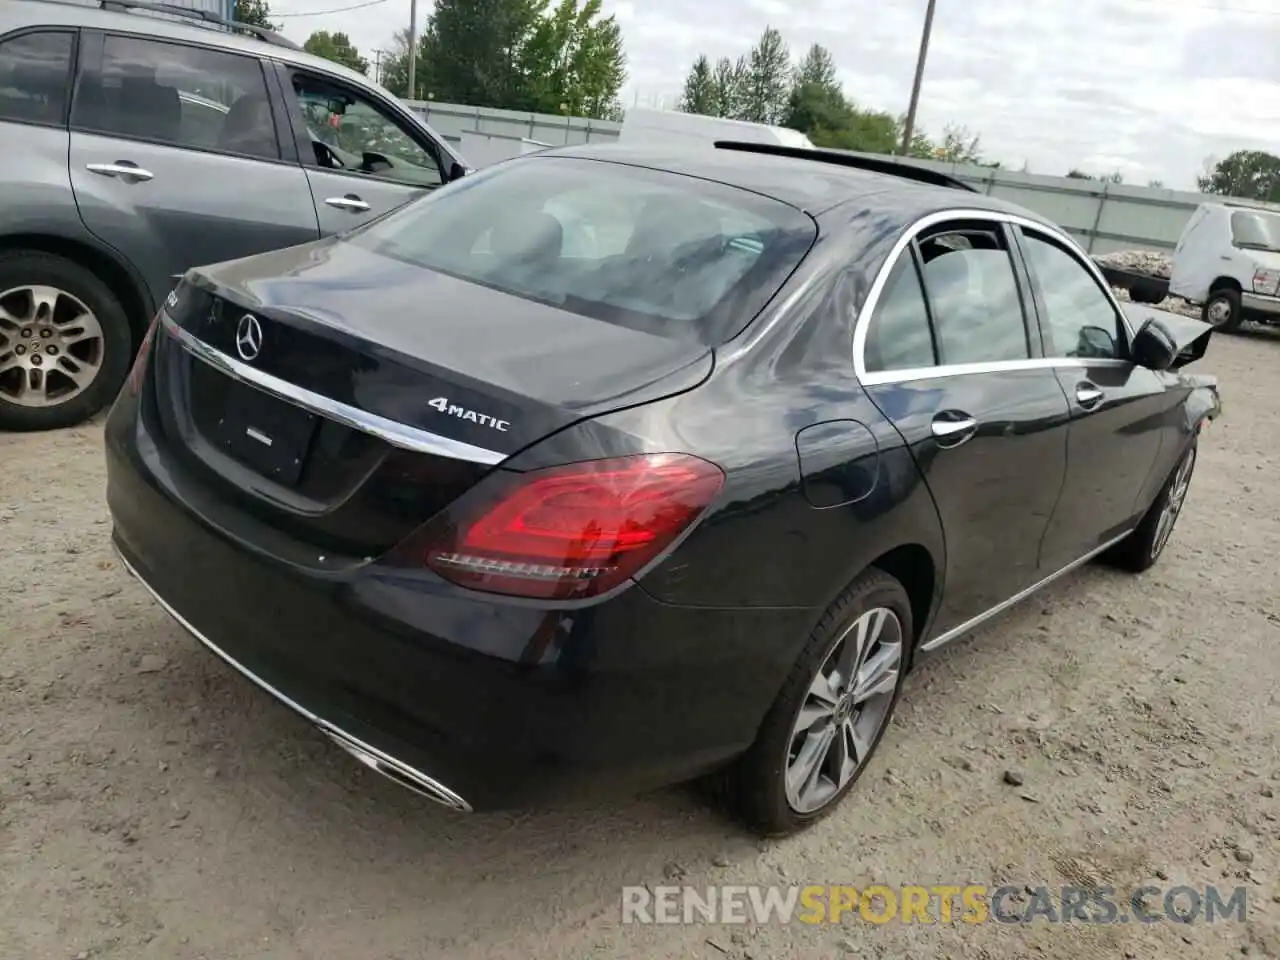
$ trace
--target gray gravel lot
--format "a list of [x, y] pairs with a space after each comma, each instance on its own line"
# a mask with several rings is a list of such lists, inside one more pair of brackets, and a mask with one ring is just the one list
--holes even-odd
[[[928, 665], [909, 682], [900, 714], [853, 799], [810, 833], [779, 843], [758, 843], [712, 813], [694, 791], [677, 788], [623, 804], [467, 818], [453, 815], [365, 772], [309, 727], [189, 640], [111, 558], [102, 489], [101, 423], [47, 435], [0, 437], [0, 958], [342, 958], [679, 958], [964, 957], [1134, 958], [1280, 956], [1280, 721], [1276, 696], [1280, 672], [1280, 336], [1216, 337], [1201, 367], [1223, 381], [1226, 412], [1206, 433], [1187, 508], [1161, 565], [1138, 579], [1093, 566], [1066, 579]], [[1247, 922], [1206, 925], [870, 925], [855, 919], [839, 927], [622, 926], [618, 921], [622, 884], [662, 884], [673, 876], [687, 883], [903, 883], [1245, 885], [1250, 895]], [[1006, 769], [1022, 773], [1021, 787], [1002, 782]]]

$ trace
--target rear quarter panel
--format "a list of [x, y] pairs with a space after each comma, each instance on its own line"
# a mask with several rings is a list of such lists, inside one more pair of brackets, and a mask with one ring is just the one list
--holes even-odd
[[[927, 550], [937, 570], [943, 569], [943, 539], [937, 511], [901, 436], [864, 393], [852, 370], [852, 330], [859, 272], [815, 249], [816, 265], [805, 278], [797, 278], [777, 297], [778, 322], [758, 321], [761, 332], [755, 339], [717, 351], [717, 367], [706, 382], [686, 393], [589, 420], [538, 444], [509, 464], [519, 469], [593, 456], [604, 457], [637, 452], [688, 452], [718, 464], [726, 472], [726, 485], [713, 509], [678, 547], [640, 578], [642, 588], [664, 603], [708, 607], [809, 608], [814, 620], [847, 584], [885, 552], [912, 543]], [[860, 472], [875, 479], [869, 492], [858, 491], [854, 502], [815, 508], [802, 480], [795, 436], [808, 426], [856, 420], [852, 430], [831, 432], [846, 439], [842, 452], [818, 459], [827, 465], [827, 489], [841, 487], [841, 471], [855, 458]], [[931, 609], [942, 586], [935, 577]]]

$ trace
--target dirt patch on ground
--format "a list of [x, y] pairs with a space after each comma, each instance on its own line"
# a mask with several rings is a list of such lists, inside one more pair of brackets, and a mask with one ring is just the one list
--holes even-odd
[[[121, 570], [108, 551], [100, 424], [42, 436], [0, 436], [0, 958], [228, 958], [609, 958], [974, 957], [1132, 958], [1280, 956], [1280, 755], [1276, 693], [1280, 687], [1280, 337], [1216, 337], [1203, 366], [1223, 381], [1226, 412], [1206, 435], [1186, 510], [1162, 564], [1140, 579], [1090, 567], [1022, 605], [916, 674], [878, 757], [845, 808], [803, 837], [761, 844], [722, 821], [689, 789], [670, 790], [626, 804], [501, 816], [458, 817], [364, 772], [309, 727], [194, 644]], [[1248, 920], [1207, 925], [874, 925], [742, 927], [620, 925], [621, 886], [689, 883], [1081, 884], [1095, 886], [1243, 884], [1249, 891]]]

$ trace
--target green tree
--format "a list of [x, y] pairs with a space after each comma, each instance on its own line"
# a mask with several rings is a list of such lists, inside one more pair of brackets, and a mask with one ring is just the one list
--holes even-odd
[[[379, 82], [390, 92], [398, 97], [407, 97], [408, 59], [409, 42], [407, 29], [400, 29], [394, 33], [391, 43], [383, 52], [379, 65], [381, 76]], [[421, 71], [421, 62], [422, 47], [420, 41], [419, 48], [418, 70]]]
[[[421, 97], [480, 106], [617, 119], [622, 115], [618, 95], [627, 75], [620, 28], [613, 17], [602, 17], [600, 0], [560, 0], [553, 9], [550, 0], [438, 0], [419, 41], [416, 66], [416, 94]], [[408, 97], [408, 35], [399, 30], [381, 62], [383, 85], [397, 96]]]
[[273, 30], [280, 28], [270, 21], [270, 9], [268, 0], [236, 0], [233, 17], [237, 21], [247, 24]]
[[1196, 179], [1200, 192], [1263, 201], [1280, 202], [1280, 157], [1263, 151], [1243, 150], [1234, 152], [1220, 162], [1216, 163], [1207, 175]]
[[790, 88], [791, 70], [789, 50], [779, 31], [770, 26], [766, 28], [748, 56], [746, 77], [743, 91], [744, 99], [739, 118], [760, 123], [776, 124], [781, 121], [786, 111]]
[[601, 0], [586, 0], [579, 7], [579, 0], [562, 0], [549, 15], [541, 10], [520, 51], [519, 60], [524, 93], [518, 107], [532, 111], [611, 119], [622, 113], [617, 96], [626, 76], [625, 61], [620, 28], [614, 16], [601, 17]]
[[[911, 142], [907, 151], [907, 156], [918, 159], [935, 159], [938, 148], [918, 124], [914, 128]], [[901, 144], [905, 128], [905, 114], [896, 119], [896, 144], [893, 152], [897, 151], [897, 145]]]
[[428, 95], [441, 100], [485, 107], [519, 108], [526, 99], [520, 61], [525, 44], [548, 0], [438, 0], [424, 28], [416, 68], [417, 95]]
[[781, 121], [784, 125], [813, 137], [813, 133], [820, 129], [831, 131], [841, 128], [849, 119], [850, 107], [837, 80], [835, 64], [829, 52], [822, 45], [814, 44], [806, 54], [795, 71], [794, 82], [788, 98], [787, 108]]
[[832, 54], [822, 45], [815, 43], [810, 48], [797, 66], [794, 78], [795, 87], [811, 86], [836, 93], [842, 93], [838, 79], [836, 65]]
[[706, 55], [700, 55], [694, 63], [685, 82], [684, 89], [677, 108], [683, 112], [706, 115], [716, 115], [719, 108], [719, 98], [715, 86], [715, 81], [710, 62]]
[[980, 135], [972, 134], [966, 127], [949, 125], [944, 128], [942, 141], [934, 149], [934, 158], [954, 163], [983, 164], [979, 148], [980, 144]]
[[815, 43], [797, 65], [791, 91], [781, 124], [806, 134], [816, 146], [875, 153], [892, 152], [898, 135], [895, 122], [889, 114], [861, 109], [846, 97], [839, 83], [834, 59], [826, 48]]
[[368, 62], [351, 43], [347, 34], [342, 32], [331, 33], [327, 31], [315, 31], [308, 37], [303, 46], [306, 51], [347, 67], [363, 74], [368, 71]]
[[717, 61], [713, 71], [713, 98], [715, 109], [711, 112], [715, 116], [736, 119], [741, 118], [745, 99], [745, 89], [747, 66], [745, 58], [741, 57], [735, 62], [726, 57]]

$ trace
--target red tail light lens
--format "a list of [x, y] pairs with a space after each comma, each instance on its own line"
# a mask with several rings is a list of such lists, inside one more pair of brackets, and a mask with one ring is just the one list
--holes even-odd
[[148, 363], [150, 351], [156, 330], [158, 321], [158, 316], [150, 324], [139, 347], [126, 382], [130, 394], [135, 395], [139, 393]]
[[483, 591], [541, 599], [580, 599], [605, 593], [641, 570], [680, 536], [717, 496], [725, 480], [721, 469], [703, 459], [683, 454], [657, 454], [583, 462], [525, 473], [495, 501], [490, 501], [472, 518], [463, 518], [430, 544], [425, 559], [429, 568], [454, 583]]

